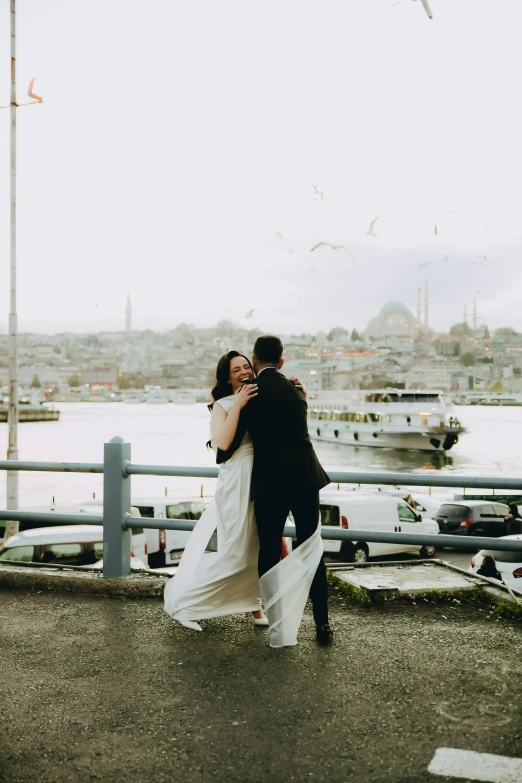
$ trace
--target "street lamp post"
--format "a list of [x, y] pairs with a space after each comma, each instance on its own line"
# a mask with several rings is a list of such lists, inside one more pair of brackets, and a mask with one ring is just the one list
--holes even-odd
[[[16, 280], [16, 140], [17, 118], [16, 81], [16, 0], [10, 0], [11, 36], [11, 80], [10, 103], [10, 302], [9, 325], [9, 400], [8, 423], [8, 443], [7, 460], [18, 460], [18, 420], [19, 416], [18, 391], [18, 365]], [[18, 471], [7, 471], [7, 509], [18, 510]], [[10, 521], [6, 523], [5, 538], [19, 531], [19, 522]]]

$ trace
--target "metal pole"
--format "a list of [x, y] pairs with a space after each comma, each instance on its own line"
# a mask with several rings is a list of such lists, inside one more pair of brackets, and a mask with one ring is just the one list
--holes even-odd
[[125, 521], [131, 510], [131, 478], [125, 471], [125, 465], [126, 461], [130, 462], [131, 454], [131, 445], [118, 436], [104, 445], [104, 487], [103, 510], [103, 577], [118, 577], [130, 575], [131, 528], [124, 528]]
[[[16, 139], [17, 117], [16, 82], [16, 0], [10, 0], [11, 34], [11, 81], [10, 104], [10, 303], [9, 326], [9, 400], [8, 423], [8, 443], [7, 460], [18, 460], [18, 368], [16, 278]], [[7, 471], [7, 510], [18, 510], [18, 471]], [[6, 523], [5, 538], [19, 531], [19, 522], [10, 521]]]

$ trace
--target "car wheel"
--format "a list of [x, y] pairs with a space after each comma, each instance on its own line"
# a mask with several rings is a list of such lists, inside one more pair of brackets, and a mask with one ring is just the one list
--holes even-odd
[[421, 557], [426, 558], [431, 558], [435, 556], [436, 551], [436, 547], [434, 546], [423, 546], [420, 551], [420, 553]]
[[362, 543], [357, 543], [353, 550], [353, 561], [356, 563], [363, 563], [367, 562], [368, 558], [368, 548], [366, 544]]

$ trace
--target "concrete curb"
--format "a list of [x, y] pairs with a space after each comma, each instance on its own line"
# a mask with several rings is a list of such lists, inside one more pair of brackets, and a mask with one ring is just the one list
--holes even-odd
[[0, 589], [20, 589], [44, 591], [86, 593], [97, 595], [120, 596], [135, 598], [142, 598], [163, 597], [164, 587], [169, 579], [164, 576], [135, 573], [123, 578], [104, 578], [100, 573], [59, 570], [48, 568], [32, 568], [28, 566], [8, 566], [0, 565]]

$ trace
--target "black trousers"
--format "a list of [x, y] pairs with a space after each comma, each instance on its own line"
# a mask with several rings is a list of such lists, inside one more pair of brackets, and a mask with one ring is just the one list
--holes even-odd
[[[295, 521], [297, 546], [307, 540], [316, 530], [319, 520], [319, 490], [310, 488], [288, 489], [277, 488], [261, 493], [255, 500], [255, 513], [260, 545], [258, 565], [260, 577], [280, 561], [283, 531], [290, 510]], [[314, 620], [317, 625], [328, 623], [328, 587], [324, 562], [322, 557], [310, 588]]]

